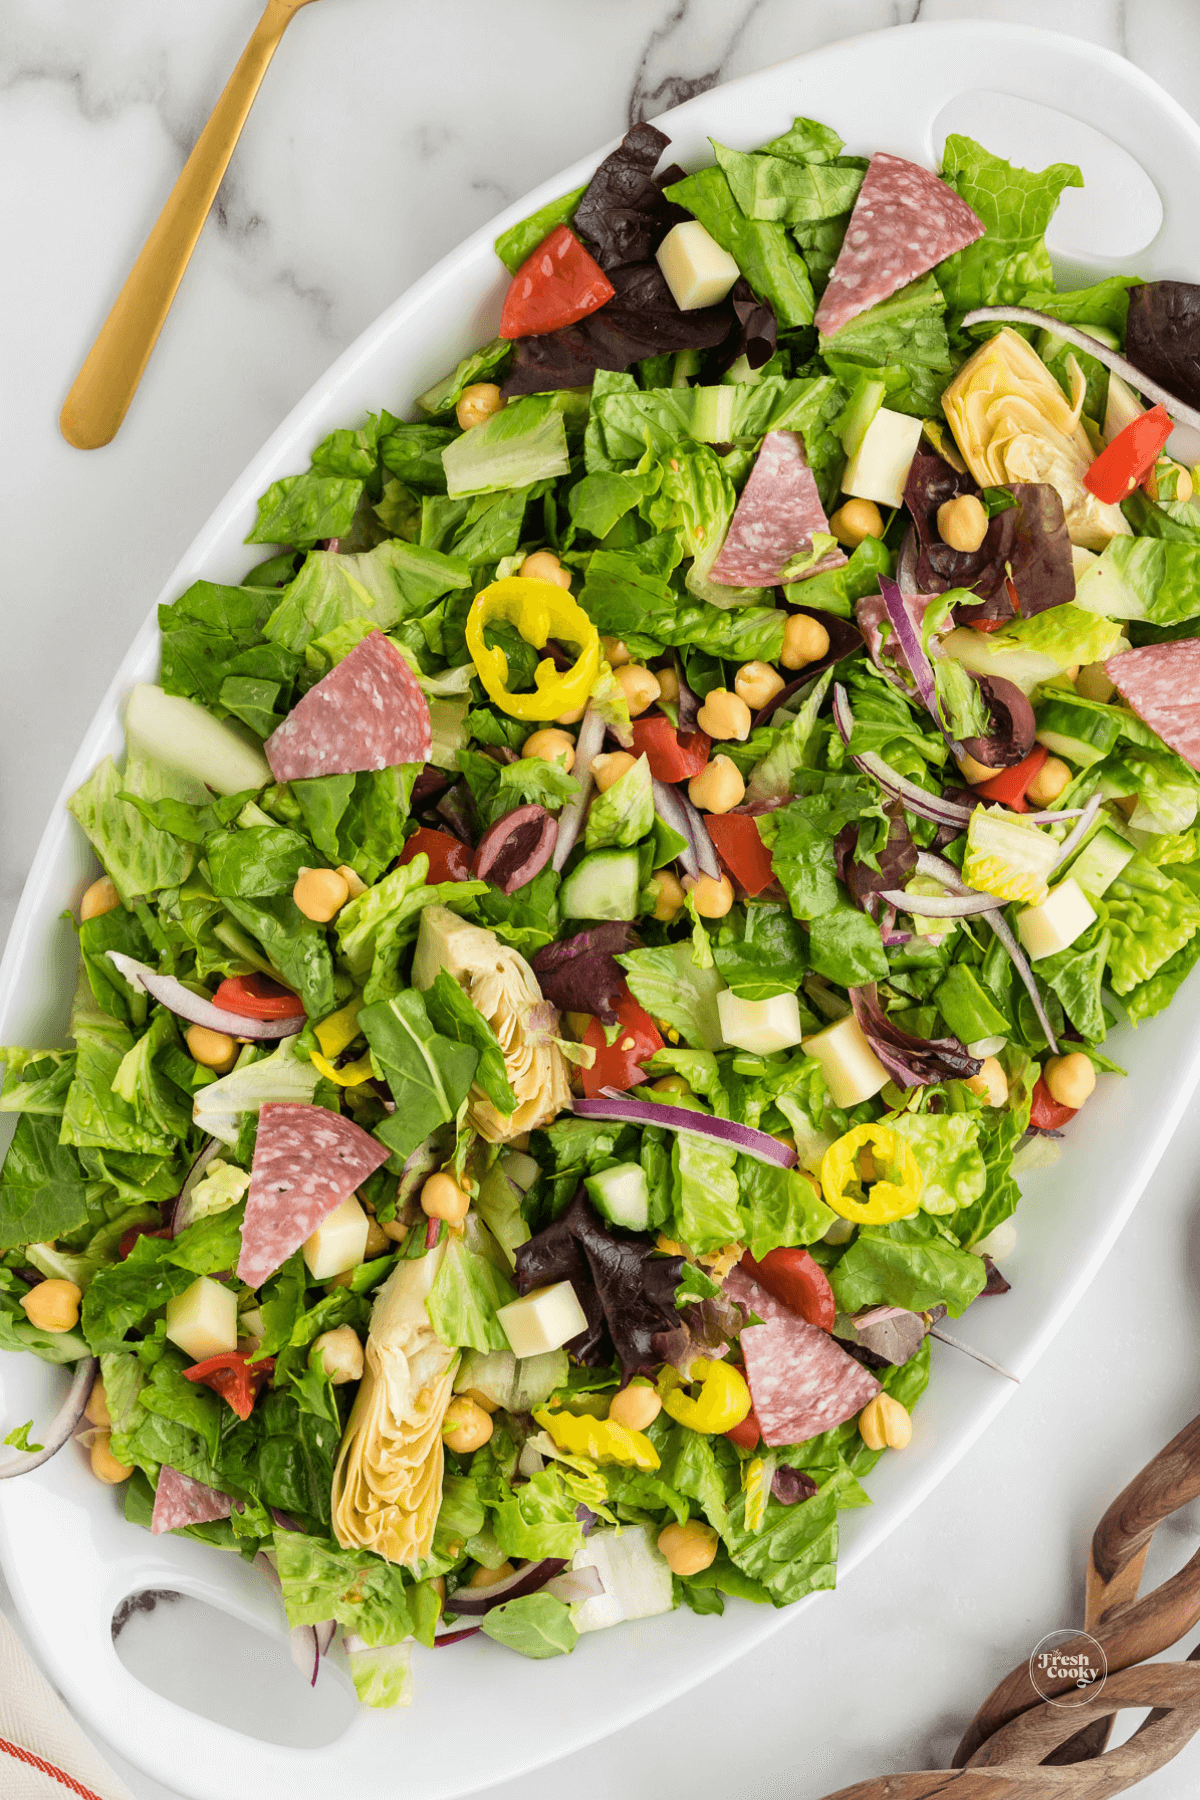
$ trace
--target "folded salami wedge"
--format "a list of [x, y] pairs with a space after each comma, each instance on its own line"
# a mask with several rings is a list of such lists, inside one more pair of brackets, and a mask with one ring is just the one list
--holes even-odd
[[250, 1286], [259, 1287], [390, 1154], [385, 1146], [349, 1120], [320, 1106], [294, 1103], [266, 1103], [260, 1111], [237, 1275]]
[[1133, 711], [1192, 767], [1200, 771], [1200, 640], [1192, 638], [1129, 650], [1106, 661], [1105, 671]]
[[230, 1497], [182, 1473], [167, 1464], [160, 1468], [150, 1530], [156, 1534], [231, 1517], [232, 1503]]
[[429, 705], [410, 666], [380, 631], [374, 631], [307, 692], [263, 747], [277, 782], [335, 774], [371, 771], [409, 762], [426, 762], [432, 745]]
[[945, 183], [923, 167], [886, 152], [873, 155], [849, 221], [843, 245], [814, 319], [821, 336], [830, 337], [857, 315], [884, 300], [984, 234], [986, 228], [972, 209]]
[[783, 581], [802, 579], [824, 570], [841, 566], [848, 560], [840, 550], [833, 550], [796, 576], [786, 575], [788, 561], [811, 547], [814, 533], [828, 533], [829, 525], [800, 433], [778, 429], [767, 434], [740, 496], [724, 542], [710, 573], [713, 582], [731, 586], [772, 586]]
[[738, 1266], [731, 1270], [722, 1285], [731, 1299], [755, 1313], [764, 1323], [742, 1329], [740, 1342], [747, 1378], [764, 1443], [770, 1447], [804, 1442], [856, 1415], [880, 1390], [881, 1384], [861, 1364], [845, 1353], [828, 1333], [802, 1319]]

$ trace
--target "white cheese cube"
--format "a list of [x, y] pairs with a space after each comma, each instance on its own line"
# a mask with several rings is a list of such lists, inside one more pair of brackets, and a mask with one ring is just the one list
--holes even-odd
[[835, 1105], [846, 1108], [856, 1105], [878, 1093], [889, 1079], [888, 1073], [876, 1056], [853, 1015], [849, 1014], [806, 1041], [804, 1050], [819, 1061]]
[[304, 1260], [314, 1281], [326, 1281], [359, 1265], [365, 1260], [369, 1221], [356, 1196], [352, 1193], [331, 1213], [303, 1245]]
[[1017, 916], [1018, 935], [1030, 961], [1034, 962], [1069, 947], [1096, 919], [1096, 912], [1074, 879], [1068, 877], [1050, 892], [1046, 900], [1039, 905], [1023, 909]]
[[848, 460], [842, 480], [842, 489], [846, 494], [871, 500], [888, 507], [898, 507], [902, 504], [908, 472], [920, 441], [923, 421], [881, 407], [868, 427], [859, 448]]
[[201, 1275], [180, 1295], [169, 1300], [166, 1307], [166, 1336], [196, 1362], [237, 1348], [238, 1327], [236, 1294], [233, 1290], [210, 1278]]
[[798, 1045], [803, 1041], [797, 997], [792, 992], [757, 1001], [745, 1000], [727, 988], [717, 994], [717, 1005], [723, 1037], [727, 1045], [762, 1055]]
[[524, 1358], [559, 1349], [587, 1328], [587, 1319], [570, 1281], [566, 1280], [534, 1291], [498, 1309], [496, 1315], [516, 1356]]
[[720, 247], [698, 220], [688, 220], [674, 226], [661, 243], [656, 254], [661, 271], [680, 310], [685, 311], [708, 307], [722, 301], [740, 276], [739, 266], [733, 257]]

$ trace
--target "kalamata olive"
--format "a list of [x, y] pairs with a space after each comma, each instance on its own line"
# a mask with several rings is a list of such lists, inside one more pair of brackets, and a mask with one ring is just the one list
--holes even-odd
[[974, 676], [990, 716], [990, 728], [987, 733], [963, 739], [964, 747], [968, 754], [987, 767], [996, 768], [1015, 766], [1028, 756], [1035, 742], [1036, 721], [1032, 706], [1027, 696], [1013, 683], [1003, 678]]
[[515, 809], [491, 826], [481, 839], [472, 864], [473, 874], [487, 881], [509, 895], [534, 878], [551, 858], [557, 837], [557, 822], [542, 805], [530, 804]]

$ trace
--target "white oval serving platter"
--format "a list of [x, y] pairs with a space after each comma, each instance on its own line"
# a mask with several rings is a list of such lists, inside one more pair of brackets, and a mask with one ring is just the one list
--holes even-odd
[[[135, 1679], [113, 1649], [111, 1617], [126, 1596], [154, 1588], [190, 1594], [277, 1638], [283, 1627], [276, 1595], [252, 1567], [187, 1540], [157, 1538], [123, 1521], [119, 1495], [96, 1485], [81, 1454], [70, 1446], [40, 1472], [0, 1485], [0, 1551], [6, 1576], [42, 1665], [82, 1720], [153, 1777], [192, 1800], [302, 1800], [336, 1791], [438, 1800], [497, 1782], [572, 1751], [663, 1704], [779, 1630], [811, 1631], [813, 1602], [778, 1613], [735, 1602], [719, 1620], [682, 1612], [583, 1639], [572, 1657], [532, 1664], [481, 1638], [416, 1659], [416, 1702], [405, 1712], [336, 1709], [325, 1744], [307, 1730], [283, 1747], [177, 1705]], [[981, 22], [897, 27], [790, 60], [696, 98], [661, 118], [678, 160], [695, 167], [709, 159], [707, 135], [749, 149], [784, 129], [798, 112], [833, 123], [855, 153], [886, 149], [937, 167], [946, 120], [967, 130], [975, 108], [960, 99], [981, 92], [980, 115], [994, 116], [997, 94], [1019, 101], [1031, 137], [1022, 160], [1035, 167], [1070, 155], [1095, 176], [1086, 207], [1069, 211], [1058, 248], [1067, 286], [1113, 270], [1196, 278], [1195, 195], [1200, 186], [1200, 130], [1174, 101], [1127, 61], [1089, 44], [1016, 25]], [[973, 1307], [960, 1333], [1018, 1375], [1028, 1371], [1082, 1294], [1138, 1201], [1200, 1077], [1196, 978], [1167, 1014], [1110, 1040], [1130, 1078], [1107, 1078], [1056, 1167], [1028, 1179], [1009, 1296]], [[413, 397], [494, 332], [506, 279], [491, 249], [495, 233], [589, 176], [602, 150], [549, 181], [465, 242], [382, 315], [311, 390], [240, 478], [179, 564], [160, 598], [169, 602], [197, 577], [235, 583], [256, 554], [243, 546], [259, 494], [276, 478], [302, 469], [319, 439], [382, 405], [406, 415]], [[76, 970], [73, 933], [59, 918], [95, 873], [90, 851], [60, 806], [47, 826], [0, 969], [0, 1043], [61, 1042]], [[870, 1480], [874, 1507], [843, 1516], [841, 1576], [858, 1566], [953, 1466], [1017, 1389], [956, 1353], [936, 1346], [934, 1376], [907, 1453], [883, 1460]], [[122, 706], [132, 684], [156, 676], [159, 638], [152, 613], [132, 646], [69, 771], [64, 798], [106, 753], [120, 753]], [[0, 1421], [47, 1418], [65, 1377], [32, 1357], [0, 1354]], [[1148, 182], [1162, 202], [1162, 223], [1150, 243], [1120, 208], [1144, 205]], [[200, 1640], [167, 1624], [162, 1654], [186, 1673]], [[1113, 245], [1146, 244], [1133, 256], [1106, 255], [1107, 217]], [[1117, 171], [1110, 212], [1102, 178]], [[468, 1693], [472, 1731], [459, 1729]]]

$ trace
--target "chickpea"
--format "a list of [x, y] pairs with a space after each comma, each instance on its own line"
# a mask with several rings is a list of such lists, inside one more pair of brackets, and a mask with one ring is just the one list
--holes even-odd
[[404, 1242], [410, 1234], [411, 1227], [398, 1219], [393, 1219], [382, 1224], [381, 1229], [390, 1242]]
[[608, 790], [630, 770], [634, 767], [637, 759], [627, 751], [617, 751], [610, 753], [597, 755], [592, 762], [590, 771], [598, 790], [602, 793]]
[[566, 772], [570, 773], [575, 763], [575, 742], [567, 732], [547, 727], [534, 732], [522, 745], [522, 757], [560, 763]]
[[484, 422], [503, 407], [504, 401], [498, 386], [494, 383], [483, 382], [469, 385], [465, 388], [456, 407], [456, 418], [464, 432]]
[[850, 498], [832, 516], [829, 526], [841, 545], [850, 550], [856, 549], [866, 538], [882, 538], [884, 530], [882, 515], [875, 502], [859, 498]]
[[691, 894], [698, 916], [706, 918], [721, 918], [728, 914], [733, 904], [734, 892], [729, 876], [723, 875], [718, 878], [703, 875], [697, 879], [685, 878], [684, 888]]
[[662, 1408], [662, 1401], [654, 1387], [647, 1384], [636, 1383], [620, 1390], [613, 1398], [609, 1405], [608, 1414], [609, 1419], [630, 1430], [643, 1431], [656, 1419]]
[[1167, 474], [1172, 466], [1176, 470], [1174, 500], [1187, 503], [1193, 497], [1194, 485], [1191, 472], [1183, 465], [1173, 464], [1170, 458], [1162, 457], [1149, 473], [1144, 484], [1148, 497], [1156, 503], [1162, 498], [1159, 483], [1160, 474]]
[[107, 1432], [101, 1432], [94, 1438], [90, 1451], [90, 1461], [93, 1474], [106, 1485], [117, 1485], [129, 1479], [133, 1472], [133, 1465], [125, 1465], [116, 1458], [111, 1449], [111, 1435]]
[[555, 723], [561, 726], [574, 725], [579, 723], [582, 719], [586, 710], [586, 704], [555, 717]]
[[621, 639], [603, 635], [600, 640], [604, 656], [610, 667], [615, 670], [631, 663], [631, 657], [625, 642]]
[[653, 671], [660, 684], [660, 701], [673, 706], [678, 706], [680, 688], [678, 673], [673, 667], [664, 667]]
[[692, 803], [703, 811], [714, 813], [726, 813], [741, 803], [745, 795], [745, 784], [736, 766], [729, 757], [719, 754], [712, 757], [701, 773], [689, 780], [688, 791]]
[[185, 1042], [190, 1055], [198, 1065], [223, 1074], [232, 1067], [238, 1053], [238, 1045], [232, 1036], [203, 1026], [191, 1025], [185, 1033]]
[[493, 1422], [490, 1415], [464, 1394], [453, 1398], [448, 1406], [442, 1426], [442, 1436], [448, 1448], [459, 1454], [469, 1454], [479, 1449], [490, 1440], [493, 1433]]
[[97, 1376], [93, 1384], [83, 1415], [91, 1425], [107, 1430], [111, 1428], [112, 1422], [102, 1378]]
[[752, 720], [750, 709], [745, 700], [734, 692], [721, 688], [710, 691], [697, 714], [697, 725], [713, 739], [743, 741], [749, 736]]
[[937, 511], [937, 528], [943, 542], [956, 552], [974, 552], [980, 548], [987, 533], [989, 521], [986, 509], [976, 495], [963, 494], [942, 504]]
[[292, 896], [295, 903], [304, 916], [317, 923], [326, 923], [333, 919], [349, 897], [349, 886], [344, 877], [335, 870], [302, 868], [293, 889]]
[[1009, 1085], [1005, 1071], [995, 1056], [988, 1056], [982, 1060], [980, 1071], [967, 1082], [967, 1086], [989, 1106], [998, 1107], [1005, 1105], [1009, 1095]]
[[335, 1386], [361, 1380], [364, 1372], [364, 1353], [362, 1344], [352, 1326], [345, 1326], [325, 1331], [316, 1338], [309, 1353], [309, 1362], [312, 1367], [322, 1367]]
[[420, 1198], [421, 1207], [427, 1217], [441, 1219], [452, 1225], [461, 1224], [469, 1209], [470, 1201], [469, 1195], [446, 1173], [440, 1172], [429, 1177], [423, 1185]]
[[880, 1392], [860, 1413], [858, 1423], [859, 1433], [865, 1445], [872, 1450], [887, 1448], [901, 1449], [907, 1446], [912, 1436], [911, 1416], [903, 1405], [886, 1392]]
[[372, 1217], [369, 1221], [365, 1250], [365, 1260], [371, 1260], [388, 1252], [391, 1246], [391, 1241], [381, 1224]]
[[974, 785], [990, 779], [1000, 771], [997, 769], [983, 764], [966, 752], [956, 758], [959, 769], [968, 783]]
[[683, 1577], [695, 1575], [709, 1567], [716, 1558], [719, 1539], [715, 1529], [697, 1520], [690, 1520], [684, 1524], [673, 1523], [660, 1532], [657, 1545], [673, 1574]]
[[656, 890], [656, 900], [652, 917], [661, 922], [668, 922], [675, 917], [683, 905], [685, 897], [683, 886], [678, 877], [668, 870], [659, 870], [653, 878]]
[[1074, 1109], [1080, 1108], [1092, 1094], [1096, 1085], [1095, 1069], [1087, 1055], [1081, 1052], [1074, 1052], [1063, 1056], [1050, 1058], [1043, 1067], [1043, 1078], [1052, 1098], [1059, 1104]]
[[80, 921], [84, 922], [107, 913], [115, 909], [121, 904], [120, 897], [114, 884], [106, 874], [98, 879], [89, 886], [82, 897], [80, 904]]
[[367, 884], [363, 882], [354, 869], [348, 865], [339, 865], [337, 872], [346, 883], [350, 900], [357, 898], [367, 891]]
[[752, 710], [757, 711], [769, 704], [783, 689], [786, 684], [782, 676], [768, 663], [756, 660], [743, 665], [737, 672], [734, 682], [734, 691]]
[[569, 570], [563, 566], [557, 555], [548, 550], [540, 550], [525, 557], [520, 567], [519, 573], [522, 577], [545, 581], [569, 590], [571, 582], [571, 575]]
[[1071, 772], [1067, 764], [1059, 758], [1050, 755], [1035, 775], [1027, 790], [1027, 796], [1035, 808], [1045, 808], [1060, 797], [1072, 780]]
[[779, 660], [786, 669], [797, 670], [824, 657], [829, 652], [830, 642], [828, 631], [821, 623], [803, 614], [789, 615], [785, 625], [783, 647]]
[[514, 1565], [507, 1560], [495, 1568], [489, 1568], [481, 1565], [471, 1574], [467, 1586], [476, 1588], [487, 1587], [506, 1579], [515, 1573]]
[[75, 1283], [60, 1279], [49, 1279], [40, 1283], [28, 1292], [20, 1303], [30, 1322], [39, 1330], [55, 1333], [71, 1331], [78, 1324], [82, 1291]]
[[498, 1403], [486, 1396], [477, 1388], [472, 1387], [464, 1391], [467, 1398], [471, 1400], [482, 1410], [490, 1415], [498, 1409]]
[[625, 698], [632, 716], [637, 716], [646, 711], [661, 695], [661, 684], [653, 672], [641, 665], [631, 663], [615, 670], [615, 679]]

